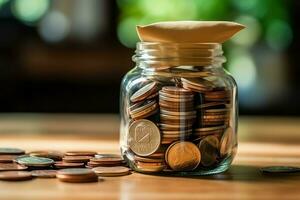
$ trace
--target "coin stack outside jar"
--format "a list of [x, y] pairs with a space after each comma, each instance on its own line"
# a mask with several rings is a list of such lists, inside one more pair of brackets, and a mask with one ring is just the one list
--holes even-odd
[[136, 63], [136, 67], [131, 70], [124, 76], [121, 86], [121, 114], [120, 141], [121, 153], [131, 168], [139, 172], [152, 173], [176, 173], [180, 175], [203, 175], [223, 172], [229, 168], [235, 155], [237, 147], [237, 86], [232, 76], [221, 66], [226, 60], [223, 54], [222, 45], [215, 43], [205, 43], [139, 42], [137, 46], [136, 53], [133, 59]]

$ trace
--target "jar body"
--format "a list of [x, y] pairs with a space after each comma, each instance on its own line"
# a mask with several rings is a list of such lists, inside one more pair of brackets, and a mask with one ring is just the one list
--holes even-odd
[[141, 67], [139, 62], [136, 67], [126, 74], [121, 84], [120, 107], [121, 111], [120, 142], [121, 153], [133, 170], [144, 173], [152, 173], [186, 175], [205, 175], [219, 173], [228, 169], [237, 151], [237, 87], [233, 78], [220, 66], [175, 66], [169, 68], [157, 70]]

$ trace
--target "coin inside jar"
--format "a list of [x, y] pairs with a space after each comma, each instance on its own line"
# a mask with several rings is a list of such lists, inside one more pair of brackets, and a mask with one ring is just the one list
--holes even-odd
[[232, 128], [230, 127], [228, 127], [225, 131], [222, 137], [220, 144], [220, 155], [224, 157], [225, 156], [229, 154], [230, 154], [231, 151], [234, 144], [233, 145], [234, 137], [234, 133]]
[[200, 151], [196, 145], [191, 142], [185, 141], [180, 141], [174, 143], [170, 145], [166, 152], [166, 161], [170, 168], [174, 170], [175, 171], [191, 171], [197, 168], [200, 163], [201, 159], [201, 155]]
[[219, 141], [217, 137], [212, 135], [204, 137], [199, 143], [198, 146], [200, 150], [201, 154], [201, 164], [204, 166], [211, 166], [216, 163], [219, 151]]
[[130, 172], [129, 168], [121, 166], [116, 166], [114, 167], [98, 167], [91, 169], [98, 175], [103, 176], [107, 176], [111, 177], [116, 176], [122, 176], [130, 174]]
[[148, 84], [141, 88], [137, 91], [130, 97], [130, 101], [133, 102], [137, 102], [145, 99], [149, 96], [154, 93], [156, 93], [157, 82], [156, 84], [156, 82], [152, 82]]
[[161, 139], [160, 132], [158, 128], [152, 121], [144, 119], [139, 120], [135, 121], [129, 126], [128, 137], [128, 144], [131, 150], [136, 154], [142, 156], [146, 156], [150, 155], [156, 151], [159, 148]]

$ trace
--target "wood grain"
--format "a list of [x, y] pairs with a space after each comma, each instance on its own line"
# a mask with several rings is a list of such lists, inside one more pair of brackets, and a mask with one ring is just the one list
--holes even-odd
[[[118, 177], [107, 177], [103, 182], [84, 184], [71, 184], [60, 182], [55, 179], [48, 180], [42, 179], [35, 179], [31, 181], [19, 182], [0, 182], [0, 199], [7, 200], [11, 199], [34, 200], [59, 199], [63, 200], [116, 199], [126, 200], [133, 199], [141, 200], [146, 199], [300, 199], [300, 174], [280, 176], [267, 176], [260, 173], [259, 167], [271, 165], [285, 165], [300, 166], [300, 119], [278, 118], [246, 118], [241, 118], [239, 135], [240, 140], [238, 154], [231, 169], [225, 173], [213, 176], [183, 178], [179, 177], [171, 177], [153, 176], [134, 173], [128, 176]], [[6, 146], [19, 147], [29, 150], [55, 149], [60, 150], [93, 150], [103, 153], [118, 153], [118, 117], [113, 115], [17, 115], [0, 115], [0, 146]]]

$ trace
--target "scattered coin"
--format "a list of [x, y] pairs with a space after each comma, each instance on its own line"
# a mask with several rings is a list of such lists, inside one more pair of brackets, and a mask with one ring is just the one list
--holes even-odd
[[54, 167], [58, 169], [69, 168], [77, 168], [84, 167], [85, 163], [75, 163], [59, 162], [55, 162], [54, 165]]
[[159, 148], [161, 139], [160, 132], [158, 128], [152, 121], [144, 119], [139, 120], [135, 121], [130, 125], [129, 129], [128, 138], [128, 144], [131, 150], [135, 153], [140, 156], [146, 156], [150, 155], [156, 151]]
[[65, 156], [95, 156], [93, 155], [98, 154], [96, 152], [92, 151], [69, 151], [65, 153]]
[[131, 102], [137, 102], [145, 99], [151, 95], [152, 94], [157, 92], [156, 90], [157, 84], [156, 82], [152, 82], [148, 84], [143, 87], [134, 93], [130, 98]]
[[49, 158], [55, 161], [59, 161], [62, 160], [63, 154], [62, 152], [56, 151], [47, 151], [43, 150], [45, 151], [33, 151], [28, 154], [31, 156], [40, 157]]
[[264, 173], [281, 174], [279, 173], [296, 173], [300, 172], [300, 168], [299, 167], [285, 166], [267, 166], [269, 167], [265, 167], [261, 168], [261, 171]]
[[55, 170], [33, 170], [32, 172], [31, 170], [31, 175], [35, 177], [44, 178], [56, 178], [57, 171]]
[[97, 167], [92, 169], [97, 175], [104, 176], [110, 176], [108, 177], [117, 176], [122, 176], [130, 174], [130, 172], [129, 168], [121, 166], [116, 166], [114, 167]]
[[85, 163], [89, 161], [92, 157], [93, 156], [64, 156], [63, 159], [64, 162], [75, 163]]
[[201, 155], [200, 151], [196, 145], [191, 142], [184, 141], [180, 141], [174, 143], [170, 145], [166, 152], [166, 161], [170, 168], [174, 170], [175, 171], [191, 171], [198, 167], [200, 163], [201, 159]]
[[98, 158], [118, 158], [122, 159], [122, 156], [117, 154], [98, 154], [100, 153], [97, 154], [93, 157]]
[[24, 165], [30, 167], [46, 167], [51, 166], [54, 162], [54, 160], [47, 158], [40, 157], [28, 156], [24, 156], [16, 158], [16, 160], [19, 164]]
[[13, 160], [19, 155], [0, 155], [0, 163], [9, 163], [13, 162]]
[[21, 171], [6, 171], [4, 172], [0, 172], [0, 180], [11, 181], [21, 181], [28, 180], [32, 179], [32, 176], [30, 172], [24, 172], [26, 171], [19, 172]]
[[77, 183], [92, 182], [96, 182], [98, 181], [98, 177], [96, 173], [93, 170], [85, 168], [71, 168], [69, 169], [64, 169], [57, 171], [57, 173], [56, 177], [61, 181], [66, 182]]
[[15, 148], [0, 148], [0, 155], [20, 155], [25, 154], [25, 151], [21, 149]]
[[0, 171], [14, 171], [25, 170], [29, 167], [15, 163], [0, 163]]

